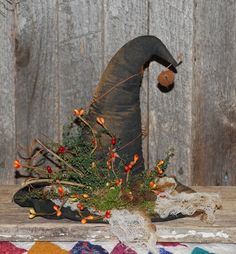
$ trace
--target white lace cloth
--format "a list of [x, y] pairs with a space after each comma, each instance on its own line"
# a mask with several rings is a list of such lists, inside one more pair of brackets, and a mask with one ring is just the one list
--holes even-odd
[[150, 250], [153, 254], [157, 254], [160, 252], [156, 247], [157, 238], [155, 233], [156, 229], [155, 225], [151, 224], [151, 222], [149, 218], [140, 212], [136, 211], [131, 212], [127, 210], [112, 210], [112, 215], [108, 222], [111, 226], [111, 232], [122, 242], [126, 245], [135, 250], [139, 249], [139, 254], [142, 249], [142, 253], [146, 253]]
[[214, 214], [215, 210], [221, 207], [221, 201], [219, 195], [215, 193], [210, 194], [208, 193], [187, 193], [183, 192], [179, 193], [173, 195], [168, 193], [164, 193], [165, 197], [163, 199], [163, 194], [157, 196], [156, 203], [156, 207], [155, 211], [158, 213], [161, 218], [166, 218], [170, 215], [176, 215], [180, 213], [184, 215], [192, 215], [197, 212], [202, 212], [202, 217], [201, 215], [202, 220], [208, 223], [213, 223], [215, 220], [215, 216]]

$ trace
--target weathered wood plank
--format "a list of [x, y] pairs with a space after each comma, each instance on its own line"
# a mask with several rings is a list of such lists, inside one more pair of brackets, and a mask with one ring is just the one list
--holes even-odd
[[236, 160], [236, 106], [235, 102], [236, 96], [236, 88], [235, 84], [236, 74], [236, 32], [235, 28], [236, 22], [236, 1], [202, 1], [196, 1], [195, 14], [194, 65], [193, 108], [193, 128], [194, 132], [193, 149], [193, 183], [201, 185], [236, 185], [236, 179], [235, 168]]
[[23, 146], [26, 152], [30, 153], [32, 141], [36, 138], [42, 138], [46, 135], [52, 139], [58, 140], [60, 135], [59, 130], [59, 112], [58, 75], [58, 9], [56, 0], [48, 1], [36, 1], [24, 0], [19, 3], [17, 11], [16, 57], [16, 65], [17, 69], [16, 80], [16, 90], [15, 97], [16, 105], [16, 133], [18, 150], [22, 150], [19, 146]]
[[93, 94], [93, 90], [100, 78], [103, 66], [103, 23], [103, 0], [95, 1], [78, 0], [80, 1], [59, 1], [59, 14], [58, 18], [59, 26], [59, 72], [60, 108], [60, 128], [64, 125], [72, 115], [73, 109], [77, 108], [84, 107], [91, 101]]
[[[15, 157], [15, 143], [26, 147], [26, 153], [30, 151], [31, 141], [37, 137], [42, 137], [42, 133], [54, 140], [60, 140], [63, 124], [67, 121], [74, 107], [85, 106], [90, 100], [95, 86], [107, 62], [120, 47], [129, 40], [139, 35], [152, 34], [160, 38], [175, 56], [182, 52], [184, 62], [179, 68], [175, 89], [167, 94], [161, 94], [156, 88], [156, 75], [162, 70], [159, 65], [153, 64], [149, 82], [149, 74], [145, 73], [141, 94], [142, 121], [146, 128], [150, 122], [149, 130], [150, 136], [144, 143], [145, 161], [152, 166], [158, 158], [162, 158], [169, 147], [175, 147], [176, 155], [168, 173], [173, 174], [183, 183], [228, 185], [236, 183], [236, 176], [234, 166], [236, 160], [235, 105], [236, 90], [234, 85], [236, 60], [235, 55], [236, 33], [234, 28], [236, 23], [236, 4], [234, 0], [213, 1], [188, 1], [184, 0], [176, 1], [145, 0], [119, 1], [111, 0], [87, 1], [83, 0], [75, 1], [37, 1], [21, 0], [17, 9], [16, 32], [16, 55], [14, 60], [13, 51], [14, 44], [11, 34], [12, 28], [12, 12], [5, 12], [6, 17], [0, 15], [0, 30], [1, 34], [0, 49], [1, 56], [0, 61], [0, 168], [0, 182], [13, 183], [12, 161]], [[17, 75], [14, 75], [16, 61]]]
[[[3, 5], [1, 5], [0, 24], [0, 33], [1, 37], [0, 42], [0, 184], [10, 184], [14, 183], [14, 171], [12, 168], [13, 159], [15, 156], [15, 102], [14, 98], [15, 88], [15, 79], [14, 56], [14, 51], [13, 28], [14, 16], [13, 12], [7, 10], [3, 8]], [[11, 6], [7, 6], [8, 8], [12, 8]]]
[[[0, 210], [0, 240], [23, 241], [45, 240], [54, 241], [69, 241], [88, 240], [109, 242], [118, 240], [111, 234], [109, 225], [99, 224], [91, 224], [81, 225], [80, 223], [67, 220], [54, 221], [36, 217], [35, 219], [31, 220], [27, 219], [28, 212], [28, 208], [22, 208], [11, 202], [11, 200], [13, 193], [19, 186], [0, 186]], [[222, 197], [223, 205], [223, 209], [216, 211], [216, 220], [214, 224], [210, 225], [200, 221], [199, 217], [191, 218], [185, 218], [157, 224], [157, 230], [158, 240], [166, 242], [172, 241], [185, 242], [196, 242], [207, 243], [211, 242], [224, 243], [236, 243], [236, 218], [234, 213], [236, 205], [236, 187], [194, 187], [195, 191], [210, 192], [218, 192]]]
[[[117, 50], [130, 40], [138, 36], [148, 34], [148, 0], [140, 1], [135, 0], [127, 1], [123, 0], [119, 1], [113, 0], [104, 1], [104, 40], [103, 44], [104, 50], [104, 68], [113, 55], [115, 54]], [[144, 131], [147, 131], [148, 121], [148, 71], [144, 75], [143, 81], [140, 93], [142, 124]], [[146, 167], [148, 167], [149, 156], [148, 153], [148, 138], [143, 139], [143, 153]]]
[[178, 180], [185, 184], [190, 184], [191, 170], [191, 106], [192, 82], [193, 73], [192, 64], [193, 23], [193, 1], [188, 1], [184, 0], [178, 1], [173, 1], [151, 0], [149, 8], [150, 16], [149, 22], [150, 26], [150, 33], [160, 38], [171, 52], [175, 58], [181, 53], [183, 54], [183, 63], [178, 69], [179, 73], [176, 76], [175, 89], [168, 93], [162, 93], [156, 87], [157, 82], [156, 78], [160, 71], [164, 69], [161, 65], [152, 64], [152, 69], [150, 73], [149, 90], [149, 114], [150, 124], [149, 129], [150, 137], [149, 146], [150, 164], [154, 165], [157, 159], [162, 159], [170, 148], [175, 148], [175, 156], [170, 166], [169, 174], [176, 175]]

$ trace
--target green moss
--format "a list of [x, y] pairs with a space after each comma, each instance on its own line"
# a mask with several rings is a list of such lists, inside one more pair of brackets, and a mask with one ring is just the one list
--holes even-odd
[[[149, 186], [151, 181], [158, 182], [159, 177], [155, 169], [145, 171], [135, 176], [127, 176], [123, 169], [126, 164], [126, 158], [115, 158], [116, 162], [112, 164], [112, 169], [108, 169], [107, 162], [112, 160], [111, 151], [115, 146], [107, 147], [99, 158], [96, 152], [92, 153], [94, 147], [91, 136], [91, 131], [83, 121], [78, 121], [77, 124], [71, 123], [64, 127], [63, 140], [63, 144], [53, 143], [47, 144], [47, 148], [54, 152], [51, 154], [47, 151], [42, 152], [42, 157], [46, 157], [49, 161], [54, 163], [53, 173], [49, 174], [45, 171], [49, 179], [53, 180], [53, 184], [58, 184], [57, 181], [64, 181], [82, 184], [88, 188], [83, 188], [67, 185], [66, 188], [69, 188], [70, 194], [82, 194], [86, 192], [90, 198], [75, 201], [83, 202], [86, 207], [94, 207], [98, 210], [104, 211], [114, 209], [130, 209], [134, 208], [142, 209], [153, 215], [155, 203], [150, 194], [154, 195]], [[24, 199], [36, 198], [41, 199], [49, 199], [59, 197], [55, 188], [54, 192], [46, 192], [36, 188], [25, 194]], [[165, 171], [169, 163], [169, 159], [173, 156], [173, 152], [169, 152], [166, 157], [161, 169]], [[97, 135], [105, 135], [112, 136], [108, 130], [104, 129]], [[61, 145], [65, 147], [65, 153], [58, 153], [58, 149]], [[123, 182], [118, 188], [114, 181], [120, 180], [121, 178]], [[38, 179], [45, 178], [45, 172], [42, 176], [37, 175]], [[78, 170], [83, 173], [83, 177], [75, 171]], [[53, 156], [53, 153], [60, 157], [61, 160]], [[77, 170], [72, 170], [68, 165], [72, 166]], [[45, 164], [41, 170], [46, 170]]]

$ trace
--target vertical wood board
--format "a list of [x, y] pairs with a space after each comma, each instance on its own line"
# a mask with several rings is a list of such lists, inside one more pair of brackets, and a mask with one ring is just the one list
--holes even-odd
[[101, 75], [103, 62], [103, 46], [102, 42], [103, 30], [103, 0], [95, 1], [78, 0], [80, 1], [59, 1], [59, 17], [58, 21], [59, 25], [59, 79], [60, 115], [60, 128], [70, 119], [75, 108], [86, 107], [92, 99], [94, 89]]
[[24, 154], [30, 153], [32, 143], [35, 138], [40, 138], [45, 140], [45, 135], [51, 139], [58, 140], [59, 136], [59, 118], [58, 89], [57, 85], [58, 65], [57, 52], [58, 48], [57, 35], [58, 31], [57, 24], [57, 19], [58, 13], [56, 0], [48, 1], [39, 1], [21, 0], [18, 6], [17, 14], [16, 57], [16, 66], [17, 70], [16, 81], [16, 91], [15, 95], [16, 105], [16, 123], [17, 149], [23, 151], [20, 146], [24, 147]]
[[193, 75], [192, 62], [193, 26], [193, 1], [182, 0], [178, 1], [173, 0], [169, 1], [155, 0], [151, 0], [149, 8], [150, 16], [150, 33], [160, 38], [167, 47], [173, 56], [177, 58], [179, 54], [183, 54], [183, 64], [178, 67], [178, 74], [176, 75], [175, 86], [173, 90], [167, 93], [161, 93], [157, 87], [157, 75], [165, 68], [157, 64], [152, 64], [152, 68], [150, 73], [149, 90], [149, 125], [150, 139], [149, 143], [150, 165], [154, 165], [157, 159], [163, 159], [170, 148], [174, 148], [175, 155], [171, 162], [168, 173], [170, 175], [176, 175], [178, 180], [185, 184], [190, 184], [191, 166], [191, 111], [192, 79]]
[[15, 89], [14, 85], [15, 77], [14, 60], [14, 56], [13, 29], [13, 12], [5, 10], [0, 4], [1, 11], [0, 20], [0, 169], [0, 183], [9, 184], [14, 183], [14, 170], [12, 170], [12, 166], [15, 155], [15, 104], [14, 97]]
[[195, 62], [194, 66], [193, 107], [194, 130], [193, 151], [193, 183], [201, 185], [234, 185], [236, 181], [235, 167], [236, 163], [236, 60], [236, 2], [227, 0], [223, 1], [204, 1], [196, 1], [195, 14], [195, 29], [194, 58]]

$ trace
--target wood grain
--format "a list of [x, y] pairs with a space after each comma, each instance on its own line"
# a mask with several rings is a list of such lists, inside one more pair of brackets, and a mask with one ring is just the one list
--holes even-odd
[[151, 0], [149, 8], [150, 16], [150, 33], [160, 38], [176, 59], [180, 53], [183, 54], [183, 64], [178, 69], [178, 73], [176, 76], [175, 86], [173, 90], [168, 93], [163, 93], [159, 91], [156, 86], [157, 82], [157, 76], [164, 67], [156, 64], [152, 64], [152, 68], [150, 73], [149, 90], [149, 120], [150, 139], [149, 143], [150, 165], [154, 165], [157, 159], [163, 159], [170, 148], [174, 148], [175, 155], [171, 162], [168, 174], [176, 176], [178, 180], [185, 184], [190, 184], [191, 170], [191, 145], [192, 141], [191, 124], [192, 119], [191, 112], [192, 76], [193, 78], [192, 59], [193, 29], [193, 1], [188, 1], [184, 0], [178, 1], [173, 1]]
[[[83, 225], [77, 222], [66, 220], [54, 221], [37, 217], [32, 220], [28, 219], [29, 209], [20, 207], [11, 202], [13, 193], [20, 186], [12, 185], [5, 186], [1, 185], [0, 190], [0, 240], [19, 241], [24, 241], [29, 242], [37, 240], [56, 241], [71, 241], [86, 240], [98, 242], [104, 241], [105, 242], [117, 241], [110, 231], [109, 225], [103, 224], [89, 224]], [[212, 225], [201, 222], [199, 217], [178, 219], [173, 221], [158, 223], [156, 224], [157, 228], [158, 241], [165, 242], [177, 242], [214, 243], [236, 243], [236, 238], [235, 234], [236, 228], [236, 219], [234, 210], [236, 206], [236, 187], [197, 187], [193, 187], [196, 191], [219, 193], [222, 198], [223, 208], [216, 211], [216, 221]]]
[[[16, 107], [16, 139], [18, 150], [23, 151], [24, 155], [30, 153], [32, 143], [35, 138], [43, 138], [45, 134], [51, 139], [58, 140], [60, 135], [59, 130], [59, 113], [58, 74], [58, 26], [57, 22], [58, 16], [58, 8], [56, 0], [48, 1], [36, 1], [24, 0], [18, 5], [17, 14], [16, 56], [16, 66], [17, 70], [16, 79], [16, 91], [15, 95]], [[24, 148], [22, 150], [20, 146]]]
[[194, 132], [193, 147], [193, 183], [200, 185], [235, 185], [236, 181], [235, 167], [236, 163], [236, 88], [235, 84], [236, 76], [236, 46], [236, 33], [235, 29], [236, 21], [236, 1], [196, 1], [195, 12], [194, 66], [193, 105], [193, 128]]
[[15, 102], [14, 98], [15, 88], [15, 79], [14, 56], [14, 47], [13, 32], [14, 16], [13, 12], [3, 9], [1, 4], [0, 8], [4, 16], [0, 14], [0, 33], [1, 37], [0, 42], [0, 184], [7, 183], [11, 184], [14, 183], [14, 170], [12, 170], [12, 164], [16, 154], [15, 153]]
[[103, 64], [103, 26], [103, 0], [95, 1], [80, 0], [78, 1], [59, 1], [59, 16], [58, 20], [59, 32], [59, 76], [58, 80], [59, 84], [60, 110], [60, 127], [62, 127], [72, 116], [73, 109], [87, 106], [90, 102], [93, 95], [93, 91], [101, 76]]

